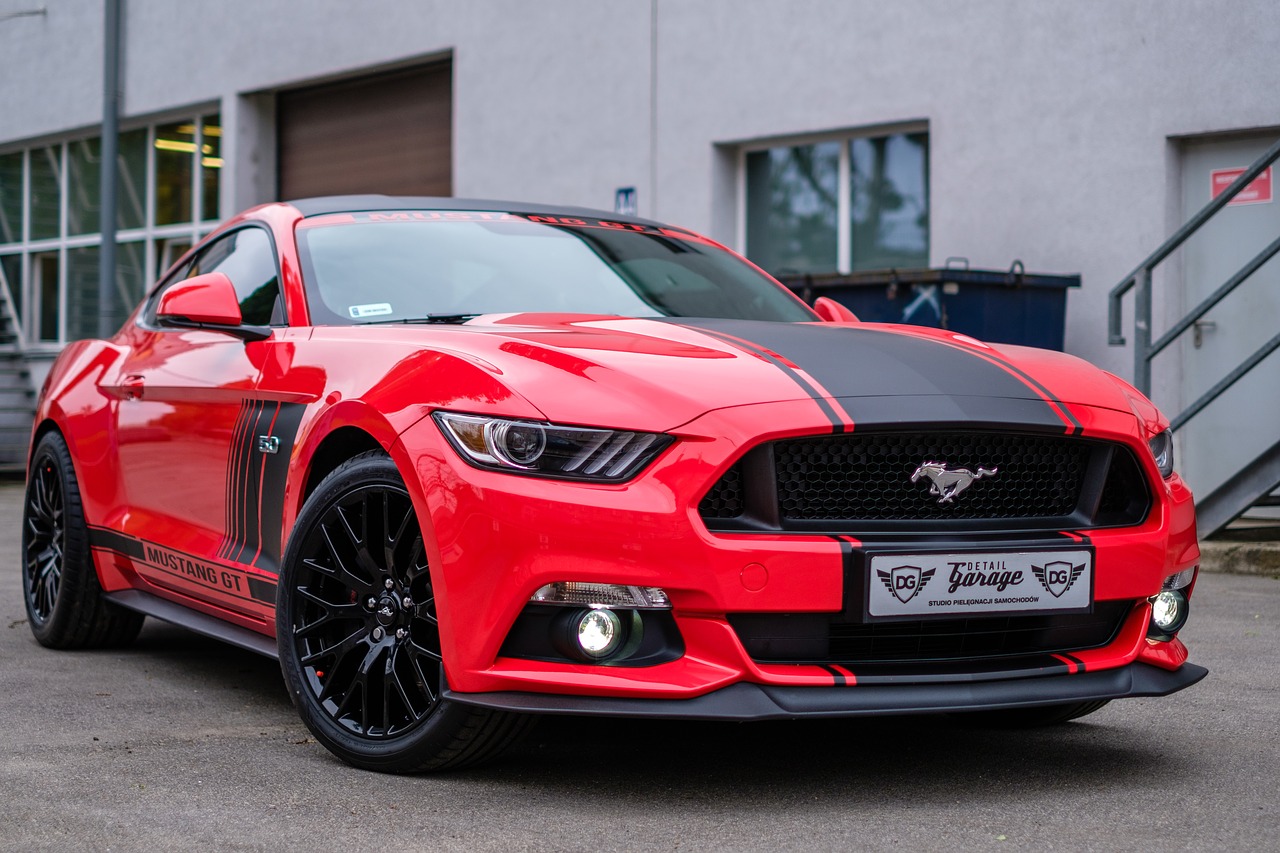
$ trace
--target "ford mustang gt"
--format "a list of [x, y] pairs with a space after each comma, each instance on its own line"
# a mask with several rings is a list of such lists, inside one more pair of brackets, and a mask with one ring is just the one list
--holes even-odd
[[60, 354], [40, 394], [31, 447], [22, 546], [24, 600], [37, 641], [54, 649], [128, 643], [149, 615], [278, 658], [292, 701], [314, 736], [345, 762], [378, 771], [407, 772], [459, 766], [497, 755], [540, 713], [741, 720], [918, 713], [957, 713], [991, 724], [1049, 724], [1082, 716], [1119, 697], [1168, 695], [1204, 677], [1179, 639], [1199, 566], [1192, 497], [1176, 471], [1167, 419], [1127, 382], [1060, 352], [987, 344], [946, 330], [864, 323], [829, 299], [811, 308], [743, 258], [699, 234], [655, 222], [585, 210], [496, 202], [373, 196], [316, 199], [258, 207], [228, 221], [168, 270], [114, 338], [76, 342]]

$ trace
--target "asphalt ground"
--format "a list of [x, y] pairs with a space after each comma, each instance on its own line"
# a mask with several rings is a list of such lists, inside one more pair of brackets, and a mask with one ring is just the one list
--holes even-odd
[[1211, 676], [1172, 698], [1118, 701], [1084, 720], [1049, 729], [1007, 732], [969, 729], [944, 717], [744, 724], [548, 719], [499, 764], [445, 776], [393, 777], [348, 769], [312, 740], [292, 710], [275, 663], [150, 619], [135, 646], [104, 652], [54, 652], [36, 645], [25, 622], [18, 572], [20, 487], [0, 485], [0, 553], [8, 555], [0, 583], [0, 849], [11, 850], [721, 850], [1280, 850], [1280, 579], [1207, 573], [1201, 578], [1184, 638]]

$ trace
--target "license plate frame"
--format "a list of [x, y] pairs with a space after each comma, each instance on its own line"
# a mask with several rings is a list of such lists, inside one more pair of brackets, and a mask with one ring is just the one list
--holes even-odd
[[866, 622], [913, 621], [927, 619], [1092, 613], [1096, 583], [1096, 553], [1091, 545], [1073, 543], [1068, 546], [992, 548], [912, 548], [867, 550], [863, 563], [862, 576], [863, 597], [862, 616]]

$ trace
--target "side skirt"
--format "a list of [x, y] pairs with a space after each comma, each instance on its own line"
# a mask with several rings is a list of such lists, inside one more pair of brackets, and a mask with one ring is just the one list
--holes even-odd
[[275, 640], [253, 631], [221, 620], [148, 593], [135, 590], [123, 590], [104, 594], [107, 600], [120, 606], [190, 630], [194, 632], [273, 659], [279, 659]]

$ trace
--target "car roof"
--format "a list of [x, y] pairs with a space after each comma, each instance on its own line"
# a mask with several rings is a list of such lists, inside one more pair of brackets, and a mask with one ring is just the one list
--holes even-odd
[[583, 207], [558, 206], [527, 202], [439, 197], [396, 196], [369, 194], [318, 197], [287, 201], [305, 217], [342, 213], [400, 210], [430, 210], [495, 211], [539, 215], [584, 217], [657, 226], [664, 224], [651, 220]]

